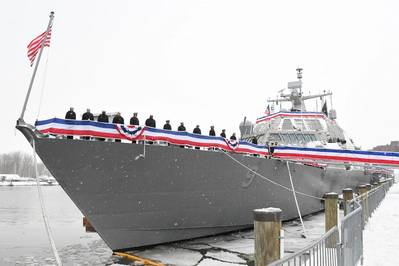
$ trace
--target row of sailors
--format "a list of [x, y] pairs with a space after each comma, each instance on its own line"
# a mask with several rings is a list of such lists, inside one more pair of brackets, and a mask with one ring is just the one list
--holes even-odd
[[[112, 123], [117, 124], [124, 124], [124, 120], [119, 111], [113, 118]], [[97, 121], [100, 122], [109, 123], [109, 118], [105, 111], [101, 111], [103, 112], [98, 116]], [[90, 120], [94, 121], [94, 115], [90, 111], [88, 108], [82, 116], [82, 120]], [[153, 117], [153, 115], [149, 115], [151, 116], [145, 121], [145, 126], [156, 128], [156, 122]], [[72, 106], [65, 116], [65, 119], [71, 119], [76, 120], [76, 114]], [[138, 113], [134, 112], [130, 120], [130, 125], [139, 125]], [[171, 123], [170, 125], [170, 120], [166, 120], [166, 122], [162, 129], [168, 130], [172, 130]], [[213, 125], [211, 127], [209, 132], [209, 136], [217, 136]], [[202, 134], [202, 133], [200, 128], [198, 124], [193, 131], [194, 134]], [[181, 122], [177, 130], [180, 131], [186, 131], [186, 129], [183, 122]], [[224, 128], [220, 134], [221, 137], [226, 138], [226, 132]], [[230, 137], [230, 140], [238, 140], [234, 132]], [[71, 139], [71, 136], [67, 137]]]

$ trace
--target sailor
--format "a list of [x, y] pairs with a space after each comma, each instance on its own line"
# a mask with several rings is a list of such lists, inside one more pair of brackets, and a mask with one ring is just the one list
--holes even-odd
[[[253, 145], [254, 144], [257, 145], [258, 143], [257, 138], [255, 137], [253, 137], [251, 141]], [[253, 154], [253, 156], [258, 157], [260, 156], [257, 154]]]
[[209, 136], [215, 136], [216, 134], [214, 128], [214, 126], [211, 126], [209, 133]]
[[92, 113], [91, 113], [89, 108], [87, 108], [86, 111], [82, 116], [82, 120], [92, 120], [93, 122], [94, 118], [94, 117]]
[[153, 118], [153, 115], [149, 115], [151, 116], [145, 121], [145, 124], [146, 126], [155, 128], [156, 126], [156, 122]]
[[[153, 118], [153, 115], [149, 115], [151, 116], [145, 121], [145, 125], [149, 127], [155, 128], [156, 126], [156, 122]], [[153, 141], [148, 141], [148, 144], [153, 144]]]
[[[114, 117], [112, 121], [112, 123], [117, 124], [124, 124], [124, 120], [123, 117], [122, 117], [120, 112], [117, 112], [117, 113]], [[121, 140], [119, 139], [115, 139], [115, 142], [121, 142]]]
[[[72, 107], [70, 107], [70, 109], [67, 113], [66, 112], [65, 119], [69, 119], [76, 120], [76, 113], [74, 112], [74, 108]], [[67, 136], [67, 139], [73, 139], [73, 136]]]
[[178, 126], [178, 131], [186, 131], [186, 129], [184, 125], [184, 122], [181, 122], [179, 128]]
[[[198, 125], [194, 128], [193, 133], [196, 134], [197, 134], [201, 135], [201, 131], [199, 125]], [[195, 149], [200, 149], [200, 147], [195, 147]]]
[[199, 125], [198, 125], [194, 128], [193, 133], [196, 134], [201, 134], [201, 131]]
[[[102, 113], [98, 116], [97, 121], [100, 122], [107, 123], [109, 122], [109, 118], [107, 114], [106, 115], [106, 111], [102, 111]], [[105, 141], [105, 139], [103, 138], [98, 138], [99, 141]]]
[[227, 130], [223, 129], [222, 130], [222, 131], [220, 135], [221, 137], [226, 138], [226, 134], [225, 131]]
[[237, 140], [235, 133], [234, 133], [230, 136], [230, 140], [235, 140], [233, 141]]
[[170, 120], [166, 120], [166, 122], [163, 127], [164, 130], [172, 130], [172, 128], [170, 124]]
[[[186, 129], [184, 125], [184, 122], [181, 122], [178, 128], [178, 131], [186, 131]], [[183, 145], [179, 146], [182, 148], [185, 148], [185, 146]]]
[[72, 107], [70, 107], [70, 110], [66, 113], [65, 118], [66, 119], [71, 119], [76, 120], [76, 113], [74, 112], [74, 108]]
[[[137, 116], [139, 114], [136, 112], [134, 112], [132, 117], [130, 119], [130, 125], [134, 125], [138, 126], [139, 124], [139, 120]], [[136, 141], [134, 140], [132, 140], [132, 143], [136, 143]]]
[[[89, 120], [93, 121], [94, 119], [94, 117], [92, 113], [91, 113], [89, 108], [87, 108], [85, 113], [82, 116], [82, 120]], [[83, 137], [82, 138], [82, 139], [89, 140], [90, 140], [90, 137], [89, 136], [85, 136]]]
[[130, 121], [130, 125], [139, 125], [139, 120], [137, 116], [137, 114], [139, 113], [135, 112], [133, 113], [133, 117], [131, 117]]

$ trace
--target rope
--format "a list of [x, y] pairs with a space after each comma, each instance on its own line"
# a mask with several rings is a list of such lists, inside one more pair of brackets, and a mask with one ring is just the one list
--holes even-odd
[[292, 189], [295, 202], [297, 210], [300, 220], [302, 226], [303, 232], [304, 237], [306, 238], [306, 232], [304, 224], [300, 210], [296, 195], [294, 185], [292, 179], [291, 170], [290, 172], [289, 162], [287, 161], [286, 163], [288, 172], [289, 174], [290, 181]]
[[47, 54], [45, 65], [43, 77], [42, 82], [41, 91], [39, 101], [38, 110], [36, 120], [38, 120], [41, 110], [42, 102], [43, 98], [44, 90], [45, 87], [47, 74], [48, 64], [50, 49], [50, 47], [47, 48], [49, 48]]
[[324, 201], [326, 199], [318, 197], [301, 192], [298, 191], [294, 191], [290, 188], [283, 185], [268, 178], [253, 170], [230, 155], [228, 152], [224, 151], [224, 154], [240, 165], [253, 173], [258, 176], [262, 179], [267, 181], [275, 185], [294, 193], [297, 194], [311, 198], [312, 198]]
[[38, 177], [37, 161], [36, 154], [35, 141], [33, 138], [32, 143], [33, 149], [34, 165], [35, 169], [34, 173], [36, 181], [36, 185], [38, 190], [38, 194], [40, 202], [41, 207], [42, 215], [45, 225], [47, 235], [49, 239], [52, 250], [58, 266], [62, 266], [62, 263], [55, 245], [55, 243], [53, 239], [51, 230], [48, 219], [46, 213], [46, 209], [45, 209], [43, 197], [41, 188], [40, 183]]
[[152, 260], [129, 254], [120, 252], [114, 252], [115, 255], [120, 256], [126, 258], [130, 260], [137, 261], [143, 263], [144, 265], [159, 266], [165, 266], [165, 264], [158, 262], [152, 261]]

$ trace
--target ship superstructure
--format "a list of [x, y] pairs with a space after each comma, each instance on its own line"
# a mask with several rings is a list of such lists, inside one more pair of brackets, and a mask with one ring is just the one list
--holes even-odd
[[[304, 95], [302, 89], [302, 68], [297, 68], [297, 81], [289, 82], [286, 90], [282, 90], [276, 99], [269, 99], [268, 103], [273, 105], [278, 105], [284, 102], [291, 102], [291, 108], [287, 109], [280, 108], [278, 112], [273, 113], [274, 108], [268, 108], [266, 114], [256, 120], [256, 125], [248, 121], [243, 121], [240, 125], [241, 137], [245, 140], [252, 140], [256, 137], [257, 143], [272, 146], [282, 145], [289, 146], [322, 147], [331, 147], [347, 149], [355, 149], [354, 143], [337, 123], [336, 119], [337, 117], [336, 112], [333, 108], [327, 112], [327, 103], [325, 97], [333, 95], [330, 91], [312, 95]], [[307, 111], [305, 101], [319, 98], [324, 99], [323, 111], [319, 112], [311, 112]], [[288, 94], [283, 92], [288, 90]]]

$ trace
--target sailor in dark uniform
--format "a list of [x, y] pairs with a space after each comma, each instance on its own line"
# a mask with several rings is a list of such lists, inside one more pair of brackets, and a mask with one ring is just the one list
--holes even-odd
[[[149, 115], [151, 116], [145, 121], [145, 125], [149, 127], [155, 128], [156, 126], [156, 122], [153, 118], [153, 115]], [[153, 141], [148, 141], [148, 144], [153, 144]]]
[[145, 124], [146, 126], [155, 128], [156, 126], [156, 122], [153, 118], [153, 115], [149, 115], [151, 116], [145, 121]]
[[214, 126], [211, 126], [209, 133], [209, 136], [215, 136], [216, 134], [214, 128]]
[[[201, 135], [201, 131], [199, 125], [198, 125], [194, 128], [193, 133], [196, 134], [197, 134]], [[195, 147], [195, 149], [200, 149], [200, 147]]]
[[[122, 117], [120, 112], [116, 112], [118, 113], [114, 116], [112, 123], [117, 124], [124, 124], [124, 118]], [[115, 142], [121, 142], [121, 140], [119, 139], [115, 139]]]
[[89, 107], [84, 114], [82, 116], [82, 120], [89, 120], [93, 121], [94, 120], [94, 116], [93, 115], [90, 111]]
[[172, 130], [172, 128], [170, 124], [170, 120], [166, 120], [166, 122], [163, 127], [164, 130]]
[[[253, 137], [251, 141], [253, 143], [251, 144], [256, 144], [257, 146], [258, 142], [256, 137]], [[257, 154], [253, 154], [253, 156], [258, 157], [260, 156]]]
[[[97, 121], [100, 122], [107, 123], [109, 122], [109, 118], [107, 114], [106, 115], [106, 111], [102, 111], [102, 113], [98, 116]], [[105, 141], [105, 139], [103, 138], [98, 138], [99, 141]]]
[[256, 144], [257, 146], [258, 142], [257, 139], [258, 138], [254, 137], [252, 139], [252, 144]]
[[[136, 112], [134, 112], [132, 117], [130, 119], [130, 125], [133, 125], [138, 126], [139, 124], [139, 120], [137, 116], [139, 114]], [[136, 143], [136, 141], [134, 140], [132, 140], [132, 143]]]
[[235, 133], [234, 133], [230, 136], [230, 140], [237, 140]]
[[198, 125], [194, 128], [193, 133], [196, 134], [201, 134], [201, 131], [199, 125]]
[[137, 112], [135, 112], [134, 114], [133, 112], [133, 117], [131, 117], [130, 121], [130, 125], [139, 125], [139, 120], [137, 116]]
[[221, 137], [226, 138], [226, 136], [225, 129], [222, 129], [222, 131], [220, 135]]
[[[66, 119], [76, 120], [76, 113], [74, 112], [74, 108], [72, 107], [70, 107], [70, 110], [66, 113], [65, 118]], [[73, 139], [73, 136], [67, 136], [67, 139]]]
[[[93, 121], [94, 119], [94, 117], [92, 113], [91, 113], [89, 108], [88, 107], [86, 111], [82, 116], [82, 120], [89, 120]], [[89, 136], [85, 136], [83, 137], [82, 138], [82, 139], [89, 140], [90, 140], [90, 137]]]
[[[184, 122], [181, 122], [178, 128], [178, 131], [186, 131], [186, 129], [184, 125]], [[185, 146], [183, 145], [179, 146], [182, 148], [185, 148]]]
[[178, 131], [186, 131], [186, 129], [183, 122], [181, 122], [178, 128]]

